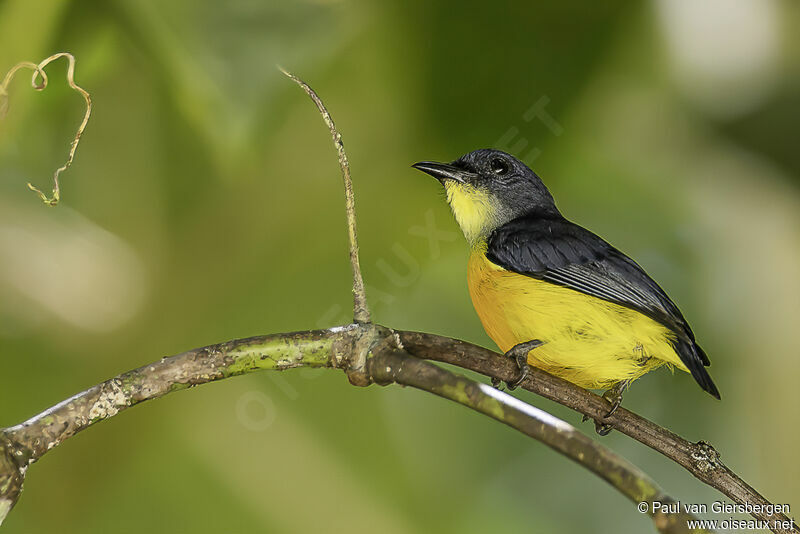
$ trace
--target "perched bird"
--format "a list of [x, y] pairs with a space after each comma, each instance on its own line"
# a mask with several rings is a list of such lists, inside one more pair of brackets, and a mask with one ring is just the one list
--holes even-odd
[[472, 250], [468, 263], [468, 287], [474, 306], [487, 333], [504, 352], [516, 360], [521, 370], [519, 378], [508, 385], [513, 389], [526, 377], [529, 364], [588, 389], [608, 389], [604, 395], [615, 411], [628, 384], [649, 371], [666, 364], [690, 373], [702, 389], [719, 399], [719, 392], [705, 368], [710, 362], [677, 306], [637, 263], [592, 232], [563, 218], [546, 186], [535, 173], [515, 157], [499, 150], [483, 149], [469, 153], [451, 163], [419, 162], [412, 166], [438, 179], [445, 188], [447, 201]]

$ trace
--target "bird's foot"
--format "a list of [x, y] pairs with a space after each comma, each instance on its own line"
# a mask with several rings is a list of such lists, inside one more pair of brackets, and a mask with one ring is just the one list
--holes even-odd
[[605, 416], [606, 419], [614, 414], [621, 404], [624, 392], [630, 383], [630, 380], [623, 380], [616, 383], [614, 386], [603, 393], [602, 397], [611, 404], [611, 409]]
[[613, 429], [613, 425], [602, 423], [595, 421], [595, 430], [597, 434], [601, 436], [605, 436], [609, 434]]
[[[609, 411], [602, 419], [606, 419], [610, 417], [614, 414], [621, 404], [624, 392], [630, 383], [630, 380], [622, 380], [603, 393], [602, 397], [611, 404], [611, 408]], [[612, 425], [595, 420], [595, 429], [597, 433], [602, 436], [608, 435], [613, 429]], [[582, 421], [588, 420], [588, 416], [584, 415]]]
[[[520, 371], [518, 377], [505, 383], [509, 390], [514, 390], [522, 383], [529, 373], [529, 367], [527, 361], [528, 352], [544, 344], [539, 340], [532, 340], [526, 342], [518, 343], [504, 354], [515, 361]], [[498, 389], [501, 385], [501, 380], [496, 378], [492, 378], [492, 385]]]

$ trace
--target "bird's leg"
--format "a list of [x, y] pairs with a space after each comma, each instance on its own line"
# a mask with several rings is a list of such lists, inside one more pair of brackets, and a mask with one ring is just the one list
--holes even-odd
[[[623, 380], [616, 383], [614, 386], [603, 393], [602, 397], [611, 404], [611, 409], [602, 419], [606, 419], [614, 414], [621, 404], [624, 392], [630, 383], [630, 380]], [[601, 423], [595, 420], [595, 428], [597, 433], [602, 436], [609, 434], [614, 429], [612, 425]], [[585, 415], [582, 420], [585, 421], [589, 418]]]
[[[532, 350], [542, 345], [542, 341], [534, 339], [530, 341], [519, 343], [506, 352], [505, 356], [513, 359], [516, 363], [520, 371], [519, 376], [513, 380], [506, 382], [508, 389], [512, 390], [516, 389], [529, 374], [529, 369], [527, 359], [528, 353]], [[497, 388], [501, 383], [500, 379], [492, 378], [492, 385]]]
[[614, 385], [614, 386], [603, 393], [602, 397], [611, 404], [611, 410], [606, 414], [605, 418], [612, 416], [614, 414], [621, 404], [624, 392], [630, 383], [630, 380], [621, 380]]

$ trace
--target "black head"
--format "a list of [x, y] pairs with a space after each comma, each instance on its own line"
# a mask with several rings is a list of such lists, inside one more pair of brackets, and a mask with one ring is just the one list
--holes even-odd
[[552, 196], [538, 176], [523, 163], [516, 158], [500, 150], [488, 149], [481, 149], [469, 153], [451, 163], [419, 162], [412, 166], [437, 178], [446, 188], [449, 202], [459, 223], [467, 234], [462, 222], [467, 215], [479, 203], [484, 213], [480, 215], [482, 230], [492, 230], [498, 226], [515, 218], [525, 215], [554, 216], [559, 215]]

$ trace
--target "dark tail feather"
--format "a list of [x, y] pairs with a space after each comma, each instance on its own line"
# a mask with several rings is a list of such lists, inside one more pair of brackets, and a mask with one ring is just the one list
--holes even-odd
[[704, 366], [710, 366], [710, 361], [707, 355], [703, 349], [698, 345], [694, 342], [694, 346], [698, 355], [699, 355]]
[[678, 338], [675, 342], [674, 346], [681, 360], [688, 368], [692, 376], [700, 386], [704, 390], [716, 398], [721, 399], [719, 391], [710, 376], [705, 367], [710, 365], [710, 361], [704, 351], [695, 343], [686, 339]]

